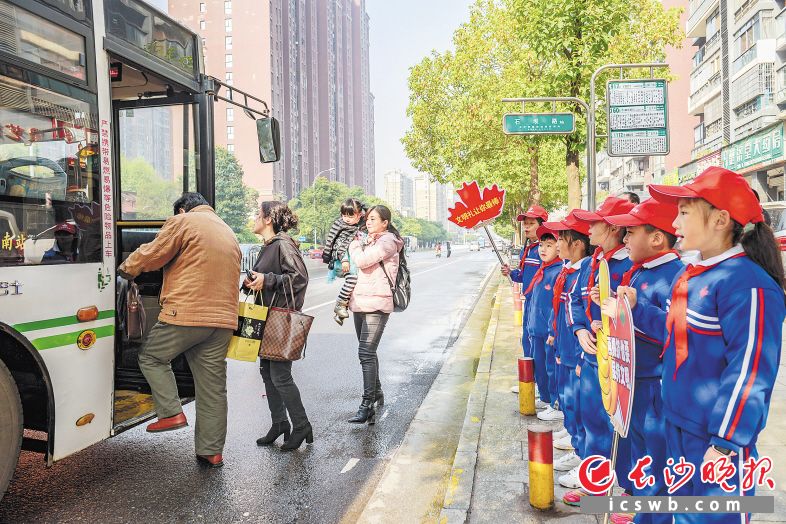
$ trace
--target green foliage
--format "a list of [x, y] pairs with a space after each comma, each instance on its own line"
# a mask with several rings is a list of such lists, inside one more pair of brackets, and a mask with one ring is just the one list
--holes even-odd
[[178, 177], [172, 181], [163, 180], [156, 172], [154, 167], [143, 158], [139, 157], [131, 159], [121, 156], [120, 162], [122, 177], [122, 192], [127, 193], [135, 193], [136, 197], [135, 219], [163, 220], [172, 215], [173, 211], [172, 205], [182, 193], [182, 176]]
[[[653, 61], [663, 59], [665, 45], [679, 46], [683, 35], [679, 28], [679, 9], [666, 11], [658, 0], [579, 0], [568, 2], [554, 2], [547, 0], [477, 0], [471, 10], [470, 20], [454, 32], [454, 50], [432, 52], [409, 71], [410, 102], [406, 112], [412, 123], [402, 141], [413, 166], [443, 182], [450, 181], [457, 185], [463, 181], [476, 180], [482, 185], [497, 183], [507, 191], [507, 204], [502, 219], [512, 226], [516, 216], [533, 201], [552, 209], [567, 204], [577, 208], [580, 197], [579, 154], [585, 150], [586, 134], [585, 118], [577, 118], [577, 132], [563, 137], [528, 137], [503, 135], [500, 124], [503, 113], [520, 111], [520, 106], [501, 103], [502, 98], [549, 96], [577, 96], [588, 100], [590, 77], [597, 67], [606, 63]], [[552, 112], [551, 104], [526, 106], [527, 112]], [[568, 104], [557, 104], [556, 111], [582, 112], [578, 108]]]
[[308, 242], [312, 242], [316, 230], [317, 243], [323, 244], [331, 225], [340, 215], [340, 206], [347, 198], [357, 198], [369, 208], [375, 205], [383, 205], [391, 209], [393, 223], [402, 235], [409, 235], [416, 236], [420, 241], [427, 242], [441, 241], [447, 239], [447, 232], [442, 224], [421, 219], [408, 217], [402, 217], [386, 202], [378, 197], [364, 194], [360, 187], [349, 187], [342, 183], [329, 180], [323, 177], [318, 177], [312, 186], [302, 191], [298, 197], [290, 200], [289, 205], [292, 210], [296, 212], [299, 218], [298, 230], [292, 233], [297, 236], [301, 235], [307, 237]]
[[239, 242], [246, 243], [254, 243], [258, 242], [257, 236], [252, 233], [253, 223], [249, 224], [249, 219], [256, 211], [259, 195], [257, 191], [245, 185], [243, 181], [243, 171], [242, 167], [233, 154], [221, 147], [216, 147], [215, 158], [215, 171], [216, 175], [215, 184], [216, 199], [215, 206], [216, 212], [237, 235]]

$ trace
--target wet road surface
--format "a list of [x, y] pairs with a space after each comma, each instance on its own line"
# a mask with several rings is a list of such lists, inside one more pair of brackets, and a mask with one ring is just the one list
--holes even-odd
[[[348, 507], [363, 503], [371, 494], [384, 469], [384, 460], [391, 457], [439, 370], [452, 343], [475, 302], [480, 283], [496, 260], [492, 251], [471, 252], [456, 250], [451, 258], [436, 259], [431, 253], [415, 253], [409, 258], [413, 281], [413, 299], [407, 312], [392, 314], [379, 348], [380, 376], [387, 401], [375, 427], [349, 425], [344, 421], [357, 410], [362, 387], [356, 339], [350, 318], [341, 328], [332, 319], [332, 305], [341, 283], [326, 283], [324, 268], [309, 264], [311, 280], [304, 309], [316, 317], [310, 335], [306, 359], [295, 364], [292, 368], [315, 433], [315, 443], [292, 453], [281, 453], [277, 447], [259, 449], [254, 442], [271, 426], [263, 386], [256, 364], [229, 361], [229, 429], [224, 458], [226, 466], [218, 470], [203, 470], [194, 459], [193, 428], [151, 436], [140, 426], [56, 463], [52, 469], [44, 469], [41, 455], [23, 451], [14, 481], [0, 504], [0, 522], [338, 522]], [[184, 413], [194, 422], [194, 403], [187, 405]]]

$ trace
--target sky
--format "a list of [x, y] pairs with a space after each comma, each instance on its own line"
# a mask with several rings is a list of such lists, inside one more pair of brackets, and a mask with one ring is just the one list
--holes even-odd
[[366, 9], [370, 19], [370, 52], [371, 90], [375, 98], [375, 125], [376, 193], [381, 196], [384, 191], [384, 173], [393, 169], [400, 169], [409, 174], [415, 174], [400, 142], [409, 126], [406, 110], [409, 98], [408, 84], [409, 68], [417, 64], [433, 50], [442, 51], [452, 48], [452, 37], [455, 30], [469, 19], [469, 8], [474, 0], [366, 0]]

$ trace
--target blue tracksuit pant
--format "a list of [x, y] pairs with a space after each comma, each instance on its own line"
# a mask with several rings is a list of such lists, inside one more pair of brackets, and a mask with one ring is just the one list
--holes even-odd
[[549, 392], [550, 402], [553, 408], [558, 399], [557, 384], [557, 369], [558, 365], [556, 364], [554, 348], [553, 345], [545, 344], [545, 339], [544, 339], [545, 359], [547, 378], [547, 387]]
[[533, 357], [533, 350], [530, 338], [527, 329], [528, 301], [529, 300], [525, 300], [522, 305], [523, 311], [523, 326], [522, 343], [523, 353], [524, 357]]
[[547, 358], [546, 339], [542, 337], [533, 337], [530, 338], [534, 361], [535, 375], [535, 380], [541, 401], [551, 404], [554, 400], [551, 395], [551, 390], [549, 387], [549, 379], [547, 371]]
[[[743, 450], [743, 454], [734, 456], [730, 459], [737, 469], [737, 475], [734, 479], [730, 479], [728, 483], [736, 487], [737, 491], [732, 494], [728, 494], [717, 484], [701, 482], [700, 470], [704, 455], [710, 444], [709, 437], [700, 437], [686, 431], [666, 420], [667, 458], [673, 458], [676, 463], [683, 455], [686, 461], [692, 463], [696, 466], [696, 471], [690, 481], [671, 495], [678, 496], [725, 496], [732, 495], [737, 496], [744, 495], [751, 496], [755, 493], [753, 489], [742, 493], [739, 480], [744, 461], [750, 456], [758, 457], [755, 446]], [[737, 513], [711, 514], [710, 513], [674, 514], [674, 520], [676, 524], [694, 523], [727, 524], [740, 524], [745, 516]]]
[[[613, 428], [603, 404], [602, 395], [598, 374], [598, 368], [587, 361], [583, 361], [580, 380], [580, 417], [584, 430], [584, 454], [582, 458], [594, 455], [598, 455], [610, 458], [613, 438]], [[615, 469], [620, 487], [627, 490], [631, 490], [631, 483], [627, 477], [630, 470], [630, 440], [620, 438], [618, 442]]]
[[557, 364], [558, 374], [558, 381], [560, 392], [560, 409], [563, 413], [564, 417], [564, 425], [566, 429], [571, 436], [571, 443], [577, 455], [583, 457], [582, 452], [584, 445], [584, 433], [580, 418], [579, 399], [579, 379], [575, 374], [575, 367]]
[[[653, 476], [655, 480], [655, 484], [640, 490], [633, 488], [633, 496], [667, 496], [662, 472], [666, 464], [666, 453], [665, 420], [663, 412], [660, 381], [658, 377], [637, 379], [635, 383], [631, 423], [628, 435], [631, 449], [631, 469], [638, 460], [648, 455], [652, 458], [652, 463], [645, 472]], [[673, 521], [671, 515], [655, 513], [638, 513], [634, 520], [638, 524], [669, 524]]]

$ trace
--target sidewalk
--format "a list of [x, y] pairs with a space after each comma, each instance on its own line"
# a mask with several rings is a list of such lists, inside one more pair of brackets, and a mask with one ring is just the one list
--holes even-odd
[[[540, 512], [529, 505], [527, 428], [531, 425], [548, 425], [558, 430], [562, 423], [546, 423], [533, 416], [520, 416], [517, 396], [509, 391], [518, 382], [517, 360], [521, 353], [520, 339], [521, 327], [514, 324], [512, 290], [507, 280], [500, 279], [493, 310], [486, 335], [475, 380], [467, 405], [467, 411], [440, 517], [440, 523], [522, 523], [539, 522], [602, 523], [603, 516], [583, 515], [576, 509], [561, 502], [562, 497], [568, 490], [558, 485], [556, 480], [560, 473], [555, 471], [555, 508], [548, 512]], [[771, 403], [767, 428], [759, 440], [759, 454], [773, 459], [772, 478], [776, 481], [775, 514], [754, 515], [753, 522], [786, 522], [786, 405], [786, 362], [782, 358], [777, 382]], [[554, 449], [554, 461], [566, 452]]]

